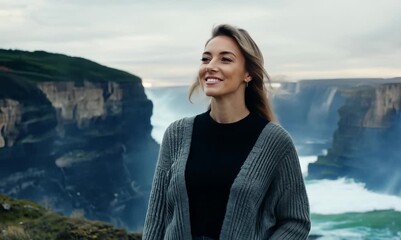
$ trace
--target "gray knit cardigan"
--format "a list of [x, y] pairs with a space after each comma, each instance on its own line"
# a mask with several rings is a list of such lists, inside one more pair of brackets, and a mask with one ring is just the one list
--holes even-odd
[[[283, 128], [276, 124], [270, 122], [264, 128], [240, 170], [231, 188], [219, 240], [253, 240], [276, 239], [294, 239], [298, 240], [307, 239], [310, 227], [309, 204], [297, 154], [291, 138]], [[143, 231], [143, 240], [192, 240], [188, 199], [185, 182], [185, 168], [190, 149], [194, 117], [179, 120], [171, 124], [167, 129], [163, 138], [154, 177], [150, 196], [149, 205]]]

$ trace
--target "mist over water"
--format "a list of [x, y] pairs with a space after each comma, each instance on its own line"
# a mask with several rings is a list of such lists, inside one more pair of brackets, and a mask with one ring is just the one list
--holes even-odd
[[[401, 239], [401, 197], [374, 192], [366, 189], [364, 183], [358, 182], [348, 178], [341, 178], [334, 180], [325, 179], [321, 180], [306, 180], [306, 186], [311, 207], [312, 225], [311, 235], [320, 236], [318, 239], [332, 240], [349, 239]], [[187, 87], [173, 87], [171, 88], [162, 88], [146, 89], [146, 94], [152, 101], [154, 105], [154, 111], [151, 119], [153, 127], [152, 135], [156, 141], [160, 143], [165, 130], [170, 123], [184, 117], [194, 116], [207, 110], [208, 100], [204, 99], [193, 104], [187, 102]], [[316, 155], [301, 156], [299, 158], [303, 176], [306, 177], [308, 173], [307, 168], [309, 163], [314, 163], [317, 159]], [[327, 149], [321, 149], [320, 151], [323, 155]], [[298, 145], [296, 149], [301, 149], [303, 146]], [[311, 140], [305, 139], [305, 145]], [[296, 143], [301, 141], [296, 139]]]
[[145, 92], [147, 96], [153, 103], [153, 113], [151, 119], [151, 123], [153, 127], [152, 136], [156, 141], [160, 143], [164, 133], [169, 124], [176, 120], [186, 117], [188, 117], [196, 115], [206, 111], [208, 104], [208, 99], [199, 95], [194, 94], [193, 103], [189, 102], [188, 97], [188, 91], [189, 87], [165, 87], [163, 88], [145, 88]]
[[301, 170], [304, 177], [306, 177], [308, 173], [308, 164], [317, 161], [317, 156], [299, 156], [300, 166], [301, 164]]

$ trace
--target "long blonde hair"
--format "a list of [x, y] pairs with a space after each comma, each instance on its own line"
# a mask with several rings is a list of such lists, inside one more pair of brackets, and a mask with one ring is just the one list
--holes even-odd
[[[269, 121], [277, 121], [267, 96], [267, 90], [264, 83], [265, 78], [270, 86], [270, 79], [263, 65], [264, 65], [263, 55], [256, 44], [250, 36], [247, 31], [227, 24], [215, 26], [212, 32], [212, 36], [206, 43], [206, 45], [212, 39], [218, 36], [226, 36], [232, 38], [238, 45], [245, 59], [245, 68], [250, 75], [252, 80], [249, 83], [245, 91], [245, 102], [246, 106], [250, 111], [258, 114]], [[198, 76], [196, 80], [191, 86], [189, 92], [190, 101], [193, 94], [201, 85]]]

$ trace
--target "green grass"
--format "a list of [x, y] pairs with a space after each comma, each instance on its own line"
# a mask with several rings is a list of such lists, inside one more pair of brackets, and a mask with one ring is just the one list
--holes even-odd
[[80, 239], [85, 240], [105, 239], [110, 240], [140, 240], [142, 236], [138, 233], [129, 233], [125, 230], [116, 228], [109, 224], [98, 221], [91, 221], [81, 217], [67, 217], [60, 214], [56, 214], [33, 202], [25, 200], [17, 200], [0, 194], [0, 239], [20, 239], [43, 240], [63, 239], [66, 240], [76, 240]]
[[[17, 223], [21, 221], [25, 221], [35, 219], [42, 217], [45, 211], [45, 208], [33, 202], [25, 200], [16, 200], [0, 194], [0, 224], [5, 224], [3, 223], [12, 224]], [[11, 208], [8, 210], [5, 209], [7, 205]]]
[[[72, 57], [60, 54], [50, 53], [43, 51], [35, 51], [33, 52], [17, 50], [8, 50], [0, 49], [0, 67], [6, 67], [14, 74], [27, 77], [35, 81], [49, 81], [49, 79], [53, 81], [68, 81], [81, 82], [85, 81], [100, 82], [109, 81], [122, 82], [141, 81], [138, 77], [129, 73], [115, 69], [107, 67], [86, 59], [78, 57]], [[0, 71], [1, 72], [8, 72], [6, 71]]]

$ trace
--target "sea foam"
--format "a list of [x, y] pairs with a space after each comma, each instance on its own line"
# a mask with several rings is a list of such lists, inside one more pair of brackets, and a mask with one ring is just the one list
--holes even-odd
[[350, 212], [364, 212], [376, 210], [382, 210], [391, 209], [401, 212], [401, 198], [397, 196], [388, 195], [367, 190], [363, 183], [356, 182], [352, 179], [342, 178], [334, 180], [325, 179], [321, 180], [310, 180], [306, 181], [306, 186], [309, 198], [312, 213], [325, 214], [336, 214]]

